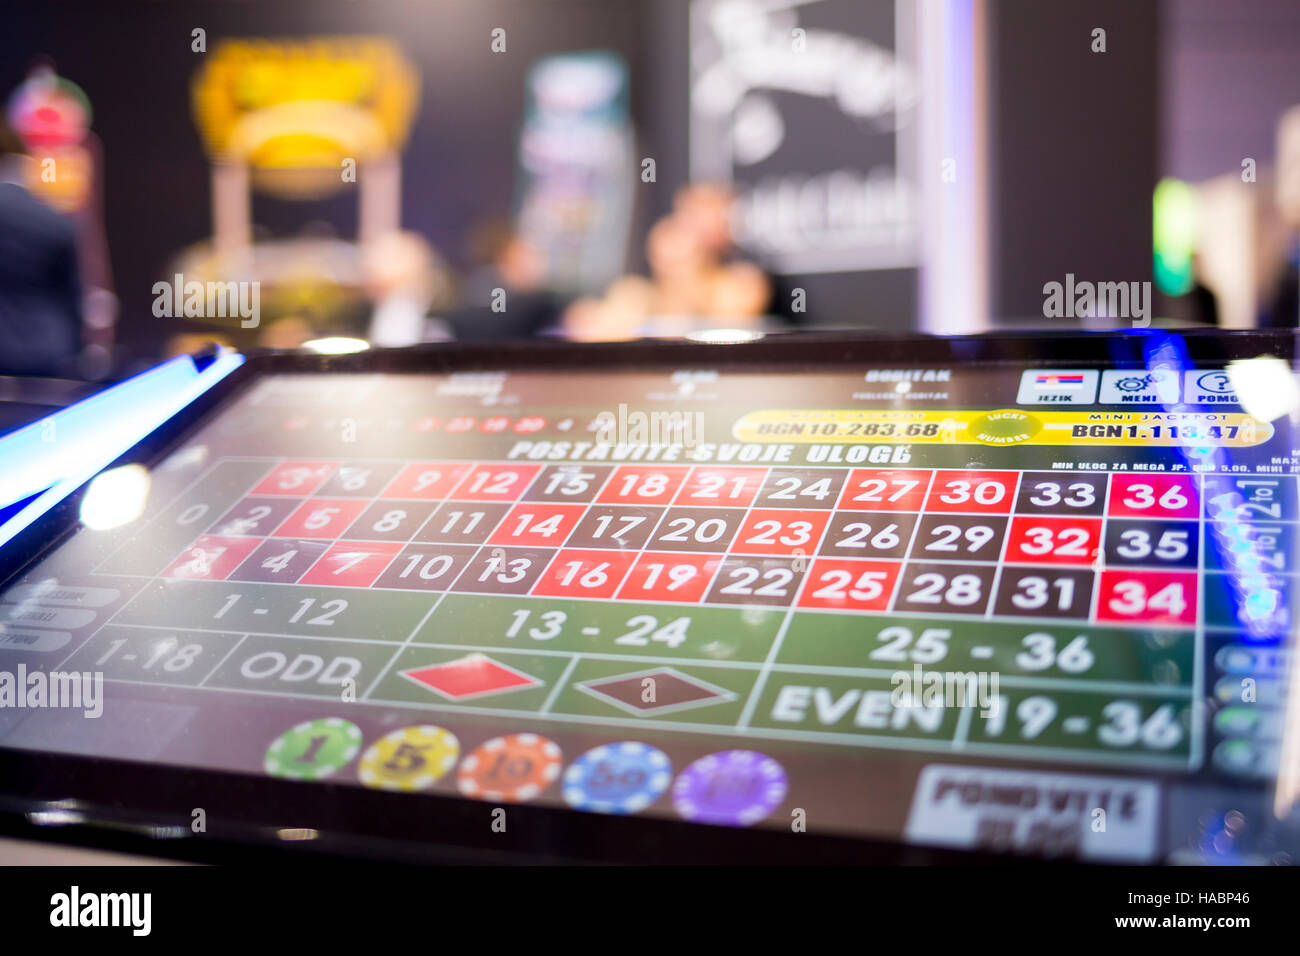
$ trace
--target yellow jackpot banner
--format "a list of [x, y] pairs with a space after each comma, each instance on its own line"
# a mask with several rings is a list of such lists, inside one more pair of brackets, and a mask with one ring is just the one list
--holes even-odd
[[1275, 432], [1272, 425], [1246, 414], [1220, 411], [1205, 412], [1046, 410], [877, 410], [864, 409], [776, 410], [749, 412], [732, 429], [735, 439], [746, 442], [971, 444], [993, 446], [1048, 445], [1111, 446], [1186, 446], [1249, 447], [1267, 442]]

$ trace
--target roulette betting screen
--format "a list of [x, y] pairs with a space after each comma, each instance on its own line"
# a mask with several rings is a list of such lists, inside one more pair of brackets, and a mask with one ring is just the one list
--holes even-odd
[[[637, 833], [627, 858], [690, 859], [698, 833], [764, 841], [772, 859], [796, 859], [816, 845], [836, 859], [867, 858], [882, 846], [1126, 863], [1263, 860], [1294, 852], [1298, 834], [1282, 823], [1294, 783], [1288, 675], [1300, 521], [1300, 454], [1284, 398], [1295, 344], [1291, 336], [1147, 335], [1047, 339], [842, 340], [726, 346], [538, 347], [529, 351], [421, 350], [322, 359], [273, 354], [256, 358], [116, 465], [143, 485], [143, 508], [106, 523], [94, 483], [31, 528], [11, 547], [0, 597], [0, 670], [12, 676], [0, 728], [11, 801], [80, 797], [92, 817], [122, 783], [121, 805], [185, 824], [208, 788], [215, 826], [255, 843], [274, 827], [312, 826], [362, 844], [474, 845], [467, 832], [494, 806], [527, 808], [519, 849], [581, 859], [599, 842]], [[88, 675], [82, 708], [42, 706], [66, 675]]]

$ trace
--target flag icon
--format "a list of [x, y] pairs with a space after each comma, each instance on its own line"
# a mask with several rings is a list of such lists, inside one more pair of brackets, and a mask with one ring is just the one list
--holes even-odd
[[1084, 385], [1084, 375], [1079, 373], [1050, 373], [1035, 375], [1035, 389], [1081, 389]]

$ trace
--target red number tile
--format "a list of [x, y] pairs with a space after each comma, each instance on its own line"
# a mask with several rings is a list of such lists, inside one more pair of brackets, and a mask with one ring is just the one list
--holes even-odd
[[620, 466], [609, 479], [596, 501], [604, 503], [631, 504], [669, 504], [686, 477], [689, 469], [683, 466], [638, 465], [634, 466]]
[[375, 581], [403, 546], [400, 542], [337, 542], [327, 550], [297, 583], [304, 584], [327, 585], [349, 587], [367, 587]]
[[274, 468], [249, 494], [254, 495], [283, 495], [306, 496], [317, 490], [333, 472], [337, 466], [338, 462], [304, 461], [286, 461]]
[[635, 552], [569, 549], [558, 552], [531, 592], [534, 596], [612, 598], [636, 558]]
[[1001, 514], [1009, 513], [1014, 502], [1018, 476], [1018, 472], [992, 471], [937, 471], [924, 507], [927, 512]]
[[818, 548], [824, 530], [831, 516], [831, 512], [798, 511], [771, 509], [756, 509], [749, 512], [731, 547], [732, 553], [785, 555], [814, 554]]
[[367, 507], [367, 502], [362, 499], [328, 498], [313, 498], [302, 503], [272, 534], [277, 537], [318, 538], [338, 538]]
[[813, 562], [798, 603], [800, 607], [846, 610], [860, 610], [881, 611], [886, 610], [901, 570], [901, 564], [895, 562], [818, 558]]
[[932, 472], [928, 470], [900, 470], [854, 469], [844, 487], [838, 507], [842, 510], [866, 510], [876, 512], [918, 512], [922, 510]]
[[553, 504], [541, 502], [528, 502], [515, 505], [488, 540], [489, 544], [500, 545], [558, 547], [564, 543], [585, 512], [587, 506], [580, 504]]
[[768, 469], [757, 467], [723, 467], [699, 466], [693, 469], [677, 495], [675, 503], [681, 505], [748, 507], [762, 486]]
[[643, 552], [637, 558], [636, 563], [618, 595], [621, 600], [644, 600], [694, 603], [702, 599], [712, 578], [724, 559], [722, 555], [672, 552]]
[[1125, 517], [1196, 518], [1200, 516], [1199, 496], [1196, 492], [1194, 477], [1189, 475], [1133, 474], [1117, 474], [1111, 476], [1111, 486], [1107, 512], [1109, 516]]
[[262, 539], [251, 537], [209, 536], [199, 537], [190, 548], [173, 562], [163, 573], [163, 577], [214, 580], [225, 580], [258, 545]]
[[494, 501], [511, 501], [519, 499], [542, 466], [535, 464], [477, 465], [467, 473], [453, 494], [457, 500]]
[[1103, 621], [1130, 623], [1136, 622], [1187, 625], [1195, 625], [1197, 613], [1197, 575], [1192, 572], [1109, 570], [1102, 572], [1096, 617]]
[[443, 499], [448, 497], [457, 484], [471, 468], [470, 464], [445, 462], [418, 462], [405, 466], [383, 492], [382, 497], [412, 499]]
[[1006, 562], [1053, 564], [1089, 565], [1094, 562], [1100, 545], [1101, 519], [1048, 516], [1021, 516], [1013, 519], [1005, 557]]

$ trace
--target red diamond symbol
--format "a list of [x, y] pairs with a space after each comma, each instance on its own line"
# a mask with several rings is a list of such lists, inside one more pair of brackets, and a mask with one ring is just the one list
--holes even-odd
[[431, 690], [448, 699], [460, 701], [482, 696], [520, 690], [542, 685], [542, 681], [479, 653], [473, 653], [461, 658], [443, 663], [399, 672], [402, 676]]

